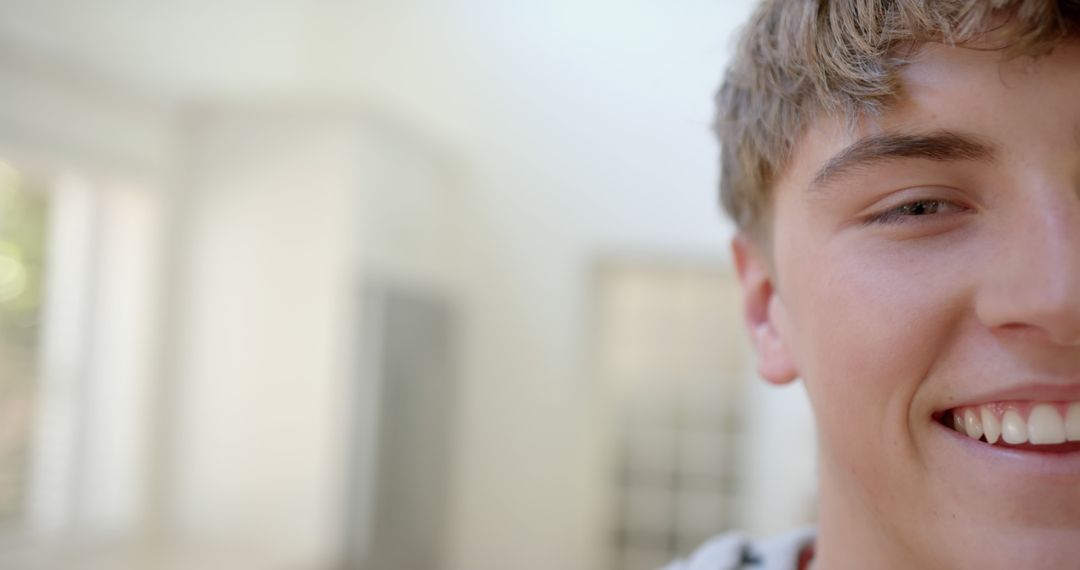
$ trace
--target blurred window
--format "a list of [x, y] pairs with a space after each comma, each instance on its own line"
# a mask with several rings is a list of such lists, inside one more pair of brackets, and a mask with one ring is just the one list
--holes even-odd
[[612, 559], [616, 570], [652, 570], [690, 551], [704, 540], [737, 524], [739, 485], [736, 460], [742, 435], [739, 399], [748, 353], [738, 318], [738, 287], [729, 270], [707, 265], [647, 262], [612, 262], [601, 265], [597, 280], [596, 372], [612, 404], [612, 495], [616, 502], [613, 514]]
[[0, 162], [0, 527], [11, 527], [21, 518], [26, 501], [29, 481], [29, 465], [38, 379], [37, 367], [40, 330], [44, 258], [46, 254], [46, 226], [49, 207], [47, 196], [41, 188], [26, 180], [10, 165]]

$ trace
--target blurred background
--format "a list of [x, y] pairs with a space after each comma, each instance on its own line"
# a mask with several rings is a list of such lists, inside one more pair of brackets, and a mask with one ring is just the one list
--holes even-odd
[[240, 0], [0, 0], [0, 567], [15, 569], [635, 570], [656, 568], [715, 533], [736, 528], [763, 537], [813, 520], [814, 436], [802, 387], [769, 388], [755, 379], [727, 248], [732, 229], [716, 207], [717, 149], [710, 133], [711, 99], [750, 1]]

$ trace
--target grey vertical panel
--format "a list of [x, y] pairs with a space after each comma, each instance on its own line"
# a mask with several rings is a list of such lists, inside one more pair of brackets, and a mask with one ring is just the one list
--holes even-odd
[[347, 567], [368, 570], [433, 570], [438, 567], [447, 505], [454, 394], [454, 317], [451, 307], [444, 301], [398, 289], [381, 287], [366, 295], [365, 315], [377, 321], [368, 325], [368, 341], [376, 344], [374, 373], [379, 384], [379, 416], [374, 471], [374, 496], [368, 517], [371, 522], [366, 553], [354, 552]]

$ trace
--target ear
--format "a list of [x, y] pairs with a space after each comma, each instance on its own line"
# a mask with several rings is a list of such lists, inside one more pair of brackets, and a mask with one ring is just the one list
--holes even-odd
[[732, 245], [736, 268], [743, 290], [744, 315], [758, 359], [758, 372], [768, 382], [779, 385], [791, 382], [799, 376], [796, 364], [783, 334], [786, 308], [774, 289], [774, 281], [769, 268], [769, 261], [764, 253], [747, 236], [739, 235], [734, 238]]

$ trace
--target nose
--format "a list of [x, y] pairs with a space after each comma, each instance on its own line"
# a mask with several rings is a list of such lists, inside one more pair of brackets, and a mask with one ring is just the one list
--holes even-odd
[[1080, 203], [1073, 192], [1068, 192], [1068, 199], [1063, 198], [1051, 205], [1029, 202], [1009, 213], [1017, 223], [1004, 225], [1014, 229], [1002, 232], [998, 250], [990, 260], [987, 279], [982, 282], [976, 297], [976, 313], [985, 325], [996, 331], [1019, 331], [1036, 335], [1047, 342], [1062, 346], [1080, 346]]

